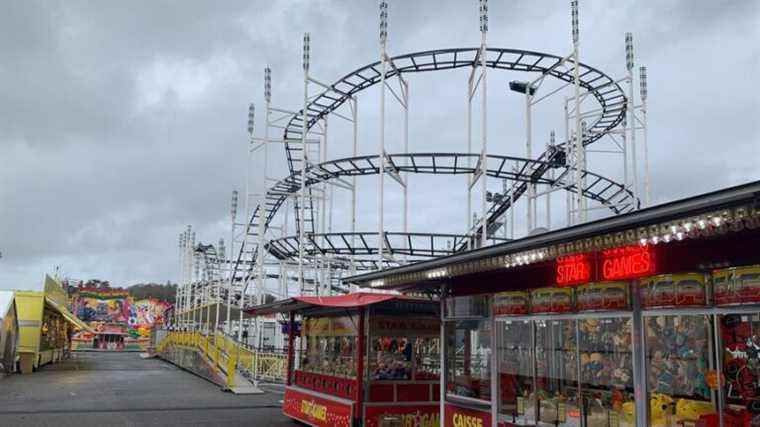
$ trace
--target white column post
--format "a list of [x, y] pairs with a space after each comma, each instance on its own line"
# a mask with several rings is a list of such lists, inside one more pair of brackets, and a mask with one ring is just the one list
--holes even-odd
[[651, 201], [651, 188], [648, 151], [648, 128], [647, 105], [648, 90], [647, 85], [647, 66], [640, 66], [640, 78], [639, 82], [640, 88], [641, 107], [642, 117], [643, 145], [644, 167], [644, 201], [645, 199], [644, 206], [649, 208]]
[[[403, 94], [404, 98], [404, 133], [403, 137], [404, 149], [404, 155], [409, 153], [409, 93], [409, 85], [407, 81], [402, 80], [399, 73], [399, 78], [404, 89]], [[408, 233], [408, 196], [409, 176], [408, 172], [403, 172], [403, 179], [404, 184], [403, 189], [403, 229], [404, 233]], [[405, 157], [404, 162], [404, 166], [408, 166], [408, 158]], [[405, 245], [408, 245], [408, 241], [405, 238]]]
[[[472, 79], [469, 79], [467, 89], [467, 107], [466, 118], [467, 140], [467, 163], [468, 169], [472, 167], [472, 159], [470, 155], [472, 154], [472, 107], [473, 85]], [[472, 175], [467, 175], [467, 180], [466, 184], [467, 190], [466, 220], [468, 233], [472, 230], [472, 182], [476, 175], [473, 171]], [[476, 64], [473, 64], [473, 75], [475, 70]]]
[[183, 282], [183, 256], [184, 236], [184, 232], [179, 235], [178, 249], [179, 257], [179, 273], [178, 277], [173, 314], [173, 326], [178, 326], [181, 313], [181, 290]]
[[[231, 267], [235, 261], [234, 246], [234, 239], [235, 225], [238, 203], [238, 191], [233, 189], [231, 201], [231, 220], [230, 243], [230, 264], [228, 285], [227, 294], [227, 303], [225, 332], [229, 335], [231, 332], [231, 310], [232, 296], [234, 284], [234, 268]], [[246, 148], [250, 153], [250, 147]]]
[[[356, 175], [352, 176], [351, 199], [351, 230], [352, 234], [351, 239], [352, 248], [356, 248], [356, 225], [357, 203], [357, 189], [356, 191], [357, 182]], [[356, 157], [358, 152], [358, 99], [354, 97], [351, 101], [352, 123], [352, 157]], [[351, 253], [351, 275], [356, 274], [356, 269], [354, 261], [354, 255]]]
[[225, 259], [226, 257], [226, 250], [223, 238], [220, 238], [218, 242], [217, 255], [217, 260], [219, 268], [219, 273], [214, 281], [215, 285], [215, 297], [216, 307], [214, 329], [214, 338], [216, 341], [216, 333], [219, 327], [220, 304], [221, 300], [221, 282], [224, 277], [224, 269], [227, 264]]
[[574, 204], [577, 222], [579, 223], [583, 221], [583, 213], [582, 175], [581, 168], [583, 164], [584, 150], [583, 141], [583, 137], [581, 133], [580, 92], [579, 65], [579, 39], [578, 0], [571, 0], [571, 10], [572, 32], [573, 47], [574, 69], [574, 98], [575, 138], [575, 174], [576, 200]]
[[[570, 121], [568, 109], [568, 99], [565, 98], [563, 107], [565, 122], [565, 139], [566, 143], [565, 147], [566, 159], [566, 164], [568, 168], [571, 167], [571, 163], [573, 160], [573, 155], [574, 151], [570, 128]], [[573, 223], [573, 206], [574, 198], [567, 183], [565, 186], [566, 204], [566, 226], [570, 227]]]
[[298, 278], [299, 290], [303, 295], [304, 287], [304, 267], [303, 263], [304, 251], [305, 227], [305, 212], [304, 208], [305, 204], [306, 171], [308, 159], [307, 148], [307, 135], [309, 127], [308, 114], [308, 86], [310, 54], [310, 37], [309, 33], [305, 33], [303, 39], [303, 61], [302, 61], [304, 81], [302, 118], [302, 141], [300, 181], [299, 198], [299, 245], [298, 250], [299, 254], [298, 261]]
[[[551, 230], [551, 201], [552, 189], [550, 185], [549, 191], [547, 191], [545, 200], [546, 204], [546, 226], [547, 230]], [[556, 138], [554, 129], [550, 133], [550, 139], [549, 143], [552, 150], [556, 150]], [[550, 178], [554, 181], [554, 169], [552, 168], [550, 172]]]
[[639, 198], [638, 181], [637, 148], [636, 145], [636, 124], [634, 96], [634, 89], [633, 91], [634, 82], [633, 69], [634, 65], [633, 42], [632, 33], [628, 32], [625, 35], [626, 61], [627, 77], [629, 86], [628, 89], [628, 121], [630, 128], [631, 158], [632, 166], [632, 190], [634, 197]]
[[[526, 138], [526, 159], [532, 159], [532, 132], [531, 97], [530, 93], [531, 89], [530, 83], [528, 82], [525, 90]], [[532, 182], [528, 182], [527, 219], [528, 234], [536, 227], [536, 218], [534, 217], [536, 201], [536, 187]], [[528, 163], [527, 170], [529, 174], [531, 171], [530, 163]]]
[[380, 124], [378, 148], [378, 165], [379, 169], [378, 178], [378, 264], [377, 269], [383, 270], [384, 252], [384, 180], [385, 158], [385, 97], [386, 67], [387, 27], [388, 5], [386, 1], [382, 0], [379, 4], [380, 10], [380, 58], [381, 66], [380, 87], [381, 91], [380, 96]]
[[481, 163], [481, 171], [480, 175], [481, 183], [481, 216], [482, 230], [480, 247], [486, 246], [487, 242], [487, 196], [487, 43], [488, 21], [488, 11], [487, 0], [480, 0], [481, 32], [481, 80]]
[[[319, 233], [327, 233], [327, 211], [328, 185], [326, 181], [321, 184], [322, 193], [320, 200], [320, 226]], [[322, 276], [320, 294], [330, 295], [331, 284], [328, 274], [329, 257], [324, 256], [320, 256], [321, 266], [321, 274]], [[328, 124], [327, 116], [322, 119], [322, 135], [320, 139], [320, 156], [319, 163], [325, 162], [327, 158], [327, 146]], [[322, 246], [326, 245], [326, 241], [324, 237], [322, 239]]]

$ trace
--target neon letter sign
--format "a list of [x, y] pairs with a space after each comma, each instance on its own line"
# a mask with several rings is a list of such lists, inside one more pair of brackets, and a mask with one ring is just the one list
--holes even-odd
[[584, 254], [579, 254], [560, 257], [556, 261], [556, 282], [558, 286], [569, 286], [584, 283], [591, 281], [592, 266], [588, 255]]
[[629, 246], [602, 251], [601, 256], [601, 279], [605, 281], [629, 279], [650, 275], [655, 272], [655, 265], [653, 253], [649, 246]]

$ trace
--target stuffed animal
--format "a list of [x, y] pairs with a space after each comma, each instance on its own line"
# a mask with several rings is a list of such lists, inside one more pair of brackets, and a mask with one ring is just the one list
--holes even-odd
[[702, 415], [706, 415], [717, 412], [713, 404], [709, 402], [685, 399], [679, 399], [676, 404], [676, 416], [681, 420], [695, 421], [699, 420]]
[[650, 400], [650, 416], [652, 420], [660, 420], [665, 418], [668, 414], [672, 414], [672, 408], [675, 401], [669, 396], [664, 394], [658, 393], [652, 393]]

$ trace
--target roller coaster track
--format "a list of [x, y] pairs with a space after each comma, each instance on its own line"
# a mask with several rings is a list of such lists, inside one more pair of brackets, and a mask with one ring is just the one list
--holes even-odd
[[[286, 157], [290, 175], [267, 190], [264, 206], [256, 206], [247, 224], [246, 233], [258, 232], [257, 223], [264, 220], [266, 229], [286, 199], [296, 195], [301, 187], [301, 169], [305, 167], [306, 182], [304, 204], [304, 234], [310, 243], [306, 253], [308, 257], [329, 254], [341, 257], [366, 251], [365, 255], [371, 255], [367, 248], [336, 249], [325, 247], [324, 242], [345, 233], [315, 235], [311, 187], [317, 183], [349, 177], [379, 173], [379, 156], [373, 155], [333, 160], [318, 164], [310, 163], [303, 165], [300, 141], [304, 132], [367, 88], [381, 83], [381, 65], [379, 61], [352, 71], [312, 98], [306, 108], [306, 124], [302, 110], [291, 116], [283, 135]], [[503, 197], [491, 204], [487, 212], [486, 227], [491, 227], [527, 190], [530, 184], [545, 184], [576, 192], [571, 176], [574, 170], [563, 162], [569, 140], [549, 148], [536, 159], [491, 155], [487, 156], [487, 176], [514, 181], [511, 198]], [[595, 121], [587, 125], [582, 144], [586, 146], [598, 140], [621, 123], [626, 113], [627, 99], [622, 89], [615, 80], [593, 67], [578, 63], [580, 85], [601, 107]], [[486, 67], [501, 70], [522, 71], [554, 78], [567, 83], [573, 83], [575, 63], [555, 55], [518, 49], [487, 48]], [[397, 75], [480, 66], [480, 49], [474, 47], [441, 49], [404, 54], [391, 58], [385, 77], [389, 79]], [[472, 174], [478, 172], [480, 155], [471, 153], [411, 153], [386, 155], [386, 169], [387, 173]], [[638, 208], [638, 200], [622, 185], [595, 173], [583, 170], [582, 175], [585, 186], [582, 190], [584, 196], [597, 201], [617, 214]], [[269, 243], [266, 249], [276, 257], [297, 257], [298, 237], [286, 237]], [[234, 275], [239, 276], [241, 265], [247, 265], [246, 279], [251, 276], [254, 266], [244, 259], [255, 260], [259, 248], [242, 245], [234, 265]], [[454, 251], [467, 248], [467, 240], [483, 233], [482, 227], [477, 226], [452, 241]], [[294, 196], [296, 235], [300, 234], [300, 219], [299, 198]], [[353, 258], [358, 267], [377, 268], [377, 262]], [[390, 255], [407, 255], [417, 249], [406, 247], [399, 252], [393, 246]], [[416, 251], [419, 256], [437, 256], [438, 252], [432, 251], [425, 255], [423, 251]], [[377, 233], [358, 233], [366, 239], [370, 234], [377, 240]], [[556, 169], [554, 178], [547, 177], [547, 171]]]

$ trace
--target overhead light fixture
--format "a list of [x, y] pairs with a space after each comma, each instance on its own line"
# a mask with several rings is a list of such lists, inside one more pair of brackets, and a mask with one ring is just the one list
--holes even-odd
[[524, 94], [528, 93], [531, 97], [536, 93], [536, 87], [532, 85], [528, 82], [522, 81], [509, 81], [509, 87], [512, 91]]

